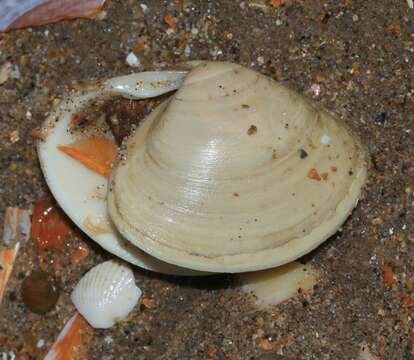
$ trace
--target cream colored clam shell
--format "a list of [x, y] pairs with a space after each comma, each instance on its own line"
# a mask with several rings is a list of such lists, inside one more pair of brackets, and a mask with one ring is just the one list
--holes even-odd
[[235, 64], [206, 62], [199, 65], [187, 75], [181, 88], [168, 100], [151, 113], [127, 144], [126, 150], [113, 173], [112, 188], [108, 195], [109, 212], [119, 231], [131, 242], [148, 253], [166, 262], [193, 269], [217, 272], [241, 272], [270, 268], [287, 263], [309, 252], [336, 232], [356, 205], [367, 173], [365, 152], [356, 136], [335, 116], [314, 106], [304, 98], [284, 86], [258, 73]]

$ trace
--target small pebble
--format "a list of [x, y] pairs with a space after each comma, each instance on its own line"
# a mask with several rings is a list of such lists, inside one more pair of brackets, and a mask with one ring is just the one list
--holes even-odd
[[141, 2], [140, 6], [143, 12], [146, 13], [148, 10], [148, 6], [146, 4], [142, 3]]
[[29, 310], [35, 313], [43, 314], [53, 309], [58, 300], [59, 296], [59, 292], [58, 288], [49, 274], [41, 271], [33, 271], [23, 282], [21, 292], [23, 302]]
[[41, 339], [37, 342], [36, 347], [38, 348], [42, 348], [44, 346], [45, 342], [43, 339]]
[[384, 112], [376, 116], [374, 120], [376, 124], [383, 125], [385, 123], [386, 117], [386, 113]]
[[19, 79], [21, 75], [19, 68], [17, 65], [13, 65], [12, 68], [12, 72], [11, 70], [10, 77], [13, 79]]
[[354, 14], [352, 17], [352, 20], [355, 22], [357, 22], [359, 19], [358, 15]]
[[106, 19], [107, 17], [107, 12], [104, 10], [100, 12], [96, 17], [96, 19], [101, 21]]
[[187, 56], [188, 56], [190, 55], [192, 50], [190, 46], [188, 45], [187, 44], [184, 50], [184, 54]]
[[371, 220], [371, 224], [375, 225], [379, 225], [383, 224], [383, 220], [379, 217], [377, 217]]
[[19, 130], [15, 130], [13, 131], [9, 134], [9, 139], [12, 144], [14, 144], [20, 140]]
[[130, 52], [126, 58], [126, 62], [129, 66], [134, 67], [138, 67], [142, 64], [141, 63], [138, 57], [132, 52]]
[[259, 56], [257, 59], [257, 61], [259, 65], [263, 65], [265, 61], [264, 57], [263, 56]]
[[314, 96], [318, 97], [320, 95], [320, 91], [321, 91], [320, 85], [315, 83], [314, 85], [313, 83], [310, 89], [311, 91], [314, 95]]
[[413, 0], [407, 0], [407, 4], [411, 10], [412, 8], [413, 10], [414, 6]]
[[111, 344], [113, 342], [113, 338], [111, 336], [107, 335], [106, 337], [105, 335], [104, 342], [107, 344]]
[[224, 55], [223, 54], [222, 50], [218, 49], [214, 49], [216, 50], [211, 50], [209, 53], [210, 55], [214, 57], [220, 56]]
[[191, 32], [193, 35], [197, 35], [199, 33], [199, 29], [195, 27], [194, 26], [191, 30]]
[[332, 142], [332, 140], [330, 136], [326, 134], [324, 134], [321, 139], [321, 143], [324, 145], [330, 145]]
[[0, 85], [4, 84], [9, 78], [11, 74], [12, 70], [12, 65], [10, 62], [6, 62], [0, 69]]
[[[367, 344], [365, 342], [360, 344], [360, 351], [358, 357], [358, 359], [365, 360], [379, 360], [377, 356], [373, 355], [370, 351]], [[380, 314], [380, 311], [377, 313], [382, 316], [384, 316]], [[384, 311], [381, 309], [380, 309], [380, 310]], [[385, 313], [384, 314], [385, 316]]]

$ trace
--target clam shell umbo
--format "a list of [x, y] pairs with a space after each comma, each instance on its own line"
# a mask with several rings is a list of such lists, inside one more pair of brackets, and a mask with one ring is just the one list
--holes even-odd
[[94, 328], [108, 328], [127, 316], [136, 304], [141, 296], [142, 292], [136, 285], [134, 276], [132, 270], [126, 265], [117, 261], [111, 260], [97, 265], [84, 275], [76, 286], [71, 295], [72, 301], [78, 310]]
[[188, 74], [179, 90], [169, 99], [152, 112], [128, 142], [113, 173], [112, 188], [108, 196], [110, 215], [118, 229], [130, 242], [152, 255], [166, 262], [193, 269], [216, 272], [241, 272], [270, 268], [287, 263], [307, 253], [334, 234], [347, 218], [356, 204], [366, 177], [367, 168], [365, 152], [358, 139], [336, 116], [316, 107], [304, 98], [281, 84], [256, 72], [235, 64], [205, 62], [197, 66]]

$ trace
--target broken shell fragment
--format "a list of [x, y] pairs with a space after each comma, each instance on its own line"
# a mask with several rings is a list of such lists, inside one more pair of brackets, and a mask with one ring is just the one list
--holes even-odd
[[5, 249], [0, 246], [0, 304], [1, 304], [6, 288], [8, 282], [13, 269], [14, 265], [20, 245], [20, 242], [16, 242], [11, 249]]
[[83, 359], [87, 358], [86, 351], [86, 343], [91, 339], [92, 329], [85, 319], [80, 314], [76, 312], [67, 322], [63, 328], [47, 354], [43, 360], [56, 360], [79, 359]]
[[[204, 62], [195, 67], [186, 77], [183, 84], [171, 98], [160, 105], [147, 117], [133, 136], [128, 139], [125, 151], [113, 170], [111, 188], [108, 197], [110, 215], [117, 228], [131, 243], [157, 258], [176, 265], [193, 269], [214, 272], [243, 272], [270, 268], [290, 262], [309, 252], [335, 233], [344, 222], [356, 205], [366, 178], [367, 168], [365, 152], [359, 140], [342, 121], [332, 114], [319, 108], [283, 85], [256, 72], [235, 64], [219, 62]], [[302, 149], [307, 153], [306, 157], [300, 156]], [[315, 176], [310, 178], [308, 174], [311, 169]]]
[[7, 207], [5, 211], [4, 217], [3, 236], [2, 240], [4, 245], [9, 246], [18, 242], [22, 242], [23, 244], [28, 241], [30, 237], [31, 229], [31, 210], [14, 207]]
[[78, 311], [82, 314], [92, 327], [97, 328], [108, 328], [126, 317], [137, 303], [142, 293], [135, 283], [135, 279], [132, 270], [127, 266], [117, 261], [111, 260], [97, 265], [84, 275], [72, 292], [71, 299]]
[[105, 0], [18, 0], [0, 0], [0, 31], [16, 29], [47, 24], [63, 20], [70, 20], [78, 18], [93, 18], [97, 16], [104, 3]]
[[31, 210], [9, 207], [5, 210], [4, 219], [3, 236], [2, 240], [4, 245], [12, 247], [8, 249], [0, 246], [0, 306], [4, 296], [8, 282], [12, 273], [12, 272], [21, 243], [25, 243], [29, 239], [31, 226], [30, 219]]
[[311, 292], [319, 276], [316, 270], [309, 265], [304, 265], [296, 261], [284, 265], [273, 269], [269, 269], [250, 273], [246, 273], [240, 274], [239, 279], [241, 283], [241, 290], [253, 294], [256, 298], [256, 304], [260, 307], [265, 307], [271, 305], [277, 305], [295, 296], [300, 292]]

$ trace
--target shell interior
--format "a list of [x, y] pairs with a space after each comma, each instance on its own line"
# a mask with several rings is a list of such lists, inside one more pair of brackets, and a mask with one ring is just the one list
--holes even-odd
[[[137, 99], [157, 96], [174, 90], [180, 86], [185, 72], [166, 72], [146, 72], [113, 78], [105, 82], [101, 86], [81, 94], [77, 93], [63, 100], [45, 121], [42, 128], [43, 140], [38, 142], [38, 154], [41, 167], [47, 183], [50, 189], [60, 206], [77, 226], [106, 250], [123, 259], [133, 264], [152, 271], [169, 274], [180, 275], [203, 275], [198, 272], [178, 267], [161, 261], [147, 254], [126, 241], [113, 225], [108, 215], [106, 198], [107, 190], [107, 179], [91, 171], [79, 162], [71, 158], [56, 148], [61, 145], [71, 144], [77, 140], [77, 136], [71, 130], [72, 117], [80, 111], [92, 101], [106, 99], [115, 96], [121, 96], [133, 99]], [[111, 134], [105, 134], [110, 138]]]

